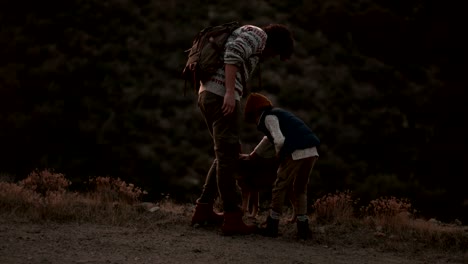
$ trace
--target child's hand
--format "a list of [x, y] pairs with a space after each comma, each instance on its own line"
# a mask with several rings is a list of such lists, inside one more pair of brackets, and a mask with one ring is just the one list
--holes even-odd
[[280, 160], [280, 154], [278, 151], [275, 156], [277, 160]]
[[250, 156], [251, 155], [247, 154], [240, 153], [239, 155], [239, 159], [242, 160], [250, 160]]
[[259, 158], [258, 154], [255, 152], [253, 152], [249, 154], [249, 159], [251, 160], [255, 160]]

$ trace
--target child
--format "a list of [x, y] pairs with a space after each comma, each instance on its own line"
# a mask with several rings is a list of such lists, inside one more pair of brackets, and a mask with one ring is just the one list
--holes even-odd
[[270, 100], [261, 94], [256, 93], [252, 93], [247, 99], [244, 113], [246, 122], [257, 124], [257, 129], [266, 135], [257, 146], [252, 154], [250, 154], [251, 158], [255, 158], [255, 155], [259, 155], [266, 146], [273, 144], [279, 163], [279, 167], [277, 173], [277, 177], [273, 185], [272, 192], [271, 208], [266, 221], [263, 226], [259, 228], [260, 235], [274, 237], [278, 236], [278, 230], [279, 218], [282, 213], [282, 209], [287, 192], [292, 189], [295, 199], [295, 209], [297, 228], [297, 234], [300, 239], [307, 239], [311, 233], [309, 226], [307, 212], [307, 188], [309, 176], [318, 157], [317, 147], [320, 143], [319, 139], [303, 121], [291, 113], [279, 108], [274, 108]]

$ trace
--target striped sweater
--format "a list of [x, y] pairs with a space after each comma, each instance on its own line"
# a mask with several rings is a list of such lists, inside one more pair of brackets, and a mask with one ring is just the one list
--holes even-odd
[[[240, 71], [237, 71], [235, 88], [236, 92], [236, 100], [240, 100], [244, 89], [243, 84], [241, 71], [244, 71], [244, 76], [246, 81], [249, 79], [259, 61], [259, 56], [265, 47], [267, 35], [261, 28], [251, 25], [244, 25], [234, 31], [227, 41], [223, 55], [225, 64], [233, 64], [237, 66]], [[224, 97], [226, 91], [225, 84], [225, 75], [224, 66], [218, 70], [209, 81], [202, 83], [199, 92], [200, 93], [205, 90]]]

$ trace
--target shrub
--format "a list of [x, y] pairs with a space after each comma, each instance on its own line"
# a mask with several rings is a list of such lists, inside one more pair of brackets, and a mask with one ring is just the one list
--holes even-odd
[[54, 173], [48, 170], [44, 170], [42, 171], [37, 171], [33, 172], [25, 179], [19, 182], [19, 186], [24, 188], [35, 192], [39, 194], [43, 197], [47, 197], [50, 195], [59, 195], [64, 193], [72, 182], [65, 178], [63, 174], [58, 173]]
[[41, 196], [37, 193], [29, 189], [26, 189], [14, 183], [0, 182], [0, 207], [2, 211], [7, 212], [24, 212], [37, 207], [38, 201], [41, 201]]
[[355, 203], [352, 198], [350, 190], [345, 192], [337, 192], [334, 194], [328, 194], [316, 200], [313, 206], [315, 210], [315, 214], [318, 222], [335, 222], [342, 223], [348, 221], [353, 218], [354, 206]]
[[392, 228], [401, 227], [406, 226], [412, 215], [412, 206], [408, 199], [399, 199], [395, 197], [382, 197], [371, 201], [369, 205], [360, 209], [367, 216], [367, 220], [376, 225], [381, 227]]
[[139, 201], [140, 197], [147, 193], [140, 188], [133, 185], [135, 184], [128, 184], [124, 181], [119, 178], [104, 177], [100, 176], [95, 178], [90, 179], [89, 182], [94, 188], [92, 195], [98, 199], [104, 202], [123, 202], [131, 204]]

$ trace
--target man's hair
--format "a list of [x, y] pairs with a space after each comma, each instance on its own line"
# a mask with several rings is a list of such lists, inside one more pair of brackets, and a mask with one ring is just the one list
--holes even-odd
[[289, 59], [292, 55], [294, 47], [294, 39], [291, 32], [285, 25], [279, 24], [270, 24], [261, 28], [267, 33], [267, 37], [266, 48], [270, 48], [277, 52], [282, 60]]

